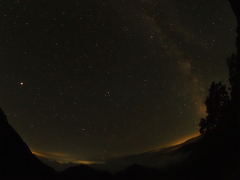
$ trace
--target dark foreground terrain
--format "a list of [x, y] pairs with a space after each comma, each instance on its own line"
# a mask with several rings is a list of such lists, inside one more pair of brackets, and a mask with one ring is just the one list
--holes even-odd
[[66, 179], [70, 180], [85, 179], [93, 180], [94, 179], [175, 179], [238, 179], [240, 170], [239, 165], [239, 151], [238, 136], [238, 132], [235, 126], [229, 131], [224, 132], [212, 131], [213, 132], [193, 142], [188, 143], [171, 152], [173, 156], [176, 153], [191, 153], [184, 161], [180, 161], [169, 167], [164, 169], [154, 168], [149, 168], [136, 164], [134, 164], [125, 169], [114, 174], [112, 174], [106, 171], [101, 171], [85, 165], [81, 165], [69, 168], [61, 172], [58, 172], [43, 163], [34, 155], [32, 153], [27, 145], [23, 141], [16, 131], [11, 127], [7, 121], [7, 118], [0, 108], [0, 160], [1, 158], [0, 167], [0, 179], [6, 180], [13, 179], [21, 179], [28, 180], [37, 179]]
[[237, 58], [235, 64], [235, 73], [232, 80], [231, 102], [229, 110], [224, 119], [226, 123], [222, 126], [204, 134], [204, 136], [198, 140], [180, 147], [176, 152], [187, 152], [191, 154], [181, 162], [177, 162], [165, 169], [149, 168], [136, 164], [134, 164], [123, 170], [114, 174], [108, 173], [110, 172], [96, 170], [88, 166], [82, 165], [71, 167], [59, 173], [50, 167], [41, 162], [30, 150], [18, 134], [8, 122], [7, 118], [0, 108], [0, 180], [33, 180], [64, 179], [68, 180], [87, 179], [91, 180], [98, 179], [182, 179], [240, 179], [240, 165], [239, 167], [240, 158], [239, 154], [240, 150], [240, 145], [239, 141], [240, 137], [240, 120], [239, 116], [240, 108], [240, 98], [239, 94], [240, 90], [240, 27], [240, 0], [229, 0], [232, 6], [234, 12], [237, 18], [238, 26], [237, 30], [238, 36], [236, 40], [237, 50]]

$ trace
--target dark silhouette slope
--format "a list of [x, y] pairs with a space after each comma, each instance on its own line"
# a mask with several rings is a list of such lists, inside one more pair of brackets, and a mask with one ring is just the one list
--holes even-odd
[[238, 26], [236, 29], [237, 35], [235, 44], [236, 44], [237, 53], [235, 59], [234, 57], [235, 65], [234, 64], [235, 72], [234, 77], [230, 77], [233, 79], [232, 86], [231, 94], [232, 100], [232, 112], [235, 117], [235, 119], [238, 123], [238, 126], [240, 126], [240, 87], [240, 1], [238, 0], [228, 0], [236, 17], [237, 22]]
[[[195, 145], [194, 151], [192, 153], [189, 158], [187, 158], [184, 162], [177, 165], [166, 173], [172, 177], [176, 178], [180, 176], [180, 179], [240, 179], [239, 168], [239, 155], [237, 145], [238, 147], [238, 139], [235, 139], [234, 133], [228, 133], [227, 131], [217, 132], [216, 133], [217, 129], [212, 132], [208, 134], [203, 136]], [[177, 177], [173, 175], [177, 175]]]
[[7, 118], [0, 107], [0, 179], [49, 179], [53, 177], [56, 173], [54, 169], [48, 166], [43, 163], [38, 159], [32, 153], [26, 144], [21, 138], [18, 134], [13, 128], [13, 127], [8, 124]]

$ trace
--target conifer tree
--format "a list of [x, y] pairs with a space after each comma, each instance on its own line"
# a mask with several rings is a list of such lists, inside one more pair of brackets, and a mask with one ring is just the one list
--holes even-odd
[[203, 134], [217, 126], [221, 120], [223, 120], [224, 113], [229, 103], [229, 96], [225, 85], [221, 85], [223, 84], [220, 82], [218, 83], [212, 82], [211, 86], [209, 90], [209, 95], [206, 99], [205, 103], [206, 107], [206, 111], [207, 115], [206, 118], [202, 118], [199, 125], [200, 127], [200, 133]]

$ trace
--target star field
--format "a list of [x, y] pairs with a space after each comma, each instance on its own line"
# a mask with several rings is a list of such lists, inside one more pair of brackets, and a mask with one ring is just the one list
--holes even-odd
[[40, 0], [36, 2], [10, 1], [0, 1], [0, 64], [1, 79], [0, 84], [0, 105], [7, 114], [9, 122], [17, 131], [33, 151], [44, 153], [57, 154], [62, 160], [101, 161], [109, 158], [138, 153], [170, 145], [175, 142], [186, 137], [190, 137], [197, 134], [199, 121], [205, 112], [204, 102], [211, 81], [221, 81], [227, 85], [228, 72], [225, 63], [226, 58], [235, 51], [235, 35], [236, 20], [228, 2], [223, 0], [203, 1], [195, 0], [191, 1], [119, 0], [110, 1], [104, 0], [95, 1], [91, 0], [77, 1], [48, 1]]

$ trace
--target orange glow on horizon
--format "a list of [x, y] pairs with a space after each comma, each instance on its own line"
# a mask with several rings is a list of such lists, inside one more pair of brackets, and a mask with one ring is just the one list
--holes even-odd
[[173, 146], [175, 146], [181, 144], [190, 139], [195, 137], [200, 136], [200, 133], [198, 132], [194, 132], [196, 133], [193, 133], [187, 136], [182, 137], [176, 140], [174, 140], [161, 146], [149, 148], [148, 151], [144, 151], [146, 152], [151, 151], [159, 151], [159, 150]]
[[186, 136], [177, 140], [169, 145], [169, 146], [173, 146], [181, 144], [190, 139], [196, 137], [200, 135], [200, 133], [198, 132], [191, 135], [187, 136]]
[[[61, 153], [55, 152], [41, 152], [31, 149], [32, 153], [36, 155], [37, 156], [42, 157], [59, 162], [60, 164], [69, 163], [69, 162], [77, 164], [84, 164], [88, 165], [93, 164], [103, 164], [106, 162], [102, 161], [93, 161], [81, 160], [74, 158], [76, 157], [71, 156], [68, 154]], [[174, 146], [181, 144], [192, 138], [199, 136], [201, 135], [199, 134], [201, 133], [197, 132], [190, 135], [180, 138], [177, 140], [170, 142], [172, 143], [167, 144], [164, 146], [157, 148], [153, 148], [157, 151], [163, 148]], [[152, 148], [151, 151], [153, 150]]]
[[86, 165], [93, 164], [102, 164], [105, 162], [99, 161], [93, 161], [81, 160], [77, 159], [74, 157], [68, 154], [61, 153], [55, 152], [41, 152], [31, 149], [31, 152], [35, 155], [39, 157], [43, 157], [49, 159], [49, 160], [53, 160], [59, 162], [60, 164], [69, 163], [69, 162], [77, 164], [88, 164]]

